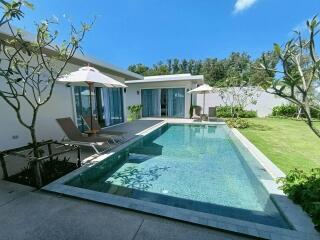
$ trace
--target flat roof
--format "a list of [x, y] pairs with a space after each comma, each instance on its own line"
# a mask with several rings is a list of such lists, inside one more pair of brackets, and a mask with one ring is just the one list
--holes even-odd
[[204, 76], [202, 75], [181, 74], [173, 74], [171, 75], [166, 75], [148, 76], [145, 77], [141, 80], [131, 80], [125, 81], [126, 84], [143, 83], [158, 82], [162, 82], [171, 81], [169, 82], [176, 81], [191, 81], [197, 83], [203, 83], [204, 81]]
[[[113, 65], [97, 59], [87, 56], [82, 54], [76, 53], [73, 57], [69, 62], [73, 64], [81, 66], [86, 66], [89, 62], [91, 66], [96, 68], [101, 71], [113, 75], [117, 76], [122, 77], [127, 80], [130, 79], [143, 79], [143, 76], [124, 69], [122, 69]], [[3, 39], [13, 38], [11, 31], [8, 26], [9, 25], [3, 25], [0, 29], [0, 38]], [[35, 40], [35, 36], [31, 33], [24, 30], [22, 31], [23, 35], [26, 41], [30, 41], [31, 42]], [[46, 48], [46, 54], [54, 54], [55, 50], [48, 48]], [[19, 28], [13, 27], [12, 26], [13, 30], [17, 30]]]

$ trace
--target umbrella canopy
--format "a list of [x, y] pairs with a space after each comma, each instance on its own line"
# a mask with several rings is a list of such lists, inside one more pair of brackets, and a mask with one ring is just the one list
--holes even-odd
[[210, 86], [206, 84], [204, 84], [196, 88], [189, 91], [188, 93], [203, 93], [201, 94], [212, 92], [213, 90], [214, 89]]
[[213, 92], [213, 88], [210, 86], [206, 84], [204, 84], [196, 88], [189, 91], [187, 92], [190, 93], [196, 93], [203, 94], [203, 113], [204, 115], [205, 103], [205, 95], [206, 93], [210, 93]]
[[61, 82], [66, 82], [75, 85], [82, 85], [86, 84], [90, 85], [90, 83], [94, 84], [97, 87], [116, 87], [123, 88], [127, 87], [126, 85], [108, 76], [103, 74], [98, 70], [92, 67], [86, 66], [88, 67], [82, 67], [78, 70], [69, 74], [65, 75], [57, 80]]
[[86, 67], [82, 67], [78, 70], [69, 74], [66, 75], [58, 79], [59, 82], [67, 82], [67, 83], [79, 86], [80, 85], [88, 85], [89, 87], [90, 102], [91, 116], [91, 124], [90, 129], [91, 127], [91, 132], [94, 132], [93, 125], [93, 117], [92, 96], [92, 92], [94, 87], [123, 88], [127, 87], [126, 85], [110, 77], [103, 74], [99, 71], [92, 67], [88, 66]]

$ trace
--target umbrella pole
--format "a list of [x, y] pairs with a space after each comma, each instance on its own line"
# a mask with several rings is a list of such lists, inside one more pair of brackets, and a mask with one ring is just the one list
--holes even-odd
[[203, 115], [206, 113], [204, 112], [205, 110], [205, 93], [204, 91], [203, 98]]
[[92, 90], [93, 84], [92, 82], [88, 82], [90, 95], [89, 101], [90, 103], [90, 114], [91, 112], [90, 117], [90, 129], [92, 132], [93, 128], [93, 114], [92, 99]]

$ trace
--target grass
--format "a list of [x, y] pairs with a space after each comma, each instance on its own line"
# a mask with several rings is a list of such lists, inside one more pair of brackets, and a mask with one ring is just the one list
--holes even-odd
[[240, 132], [244, 135], [259, 149], [285, 173], [287, 173], [292, 169], [296, 168], [308, 171], [312, 168], [320, 167], [320, 140], [309, 128], [303, 121], [299, 121], [288, 119], [266, 118], [255, 118], [247, 120], [250, 122], [250, 127], [246, 129], [240, 129]]

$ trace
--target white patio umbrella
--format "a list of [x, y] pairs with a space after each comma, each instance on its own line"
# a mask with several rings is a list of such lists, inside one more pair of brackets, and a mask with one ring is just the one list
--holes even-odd
[[80, 69], [76, 71], [66, 75], [58, 79], [58, 81], [62, 82], [66, 82], [70, 84], [79, 86], [82, 85], [88, 85], [89, 87], [91, 116], [91, 132], [93, 129], [93, 116], [92, 97], [92, 93], [93, 87], [106, 87], [111, 88], [115, 87], [119, 88], [123, 88], [127, 87], [126, 85], [110, 77], [103, 74], [99, 71], [93, 67], [87, 66], [88, 67], [84, 67], [78, 68]]
[[210, 86], [206, 84], [204, 84], [196, 88], [189, 91], [187, 92], [190, 93], [203, 94], [203, 113], [204, 115], [205, 103], [205, 95], [206, 93], [210, 93], [213, 92], [213, 88]]

